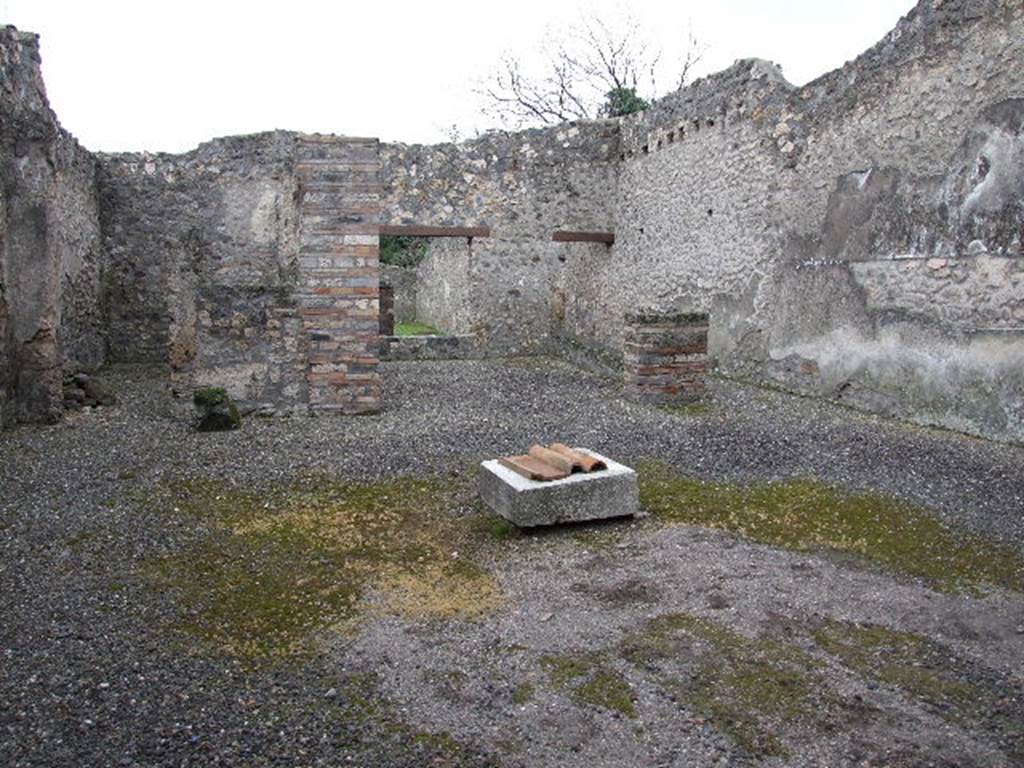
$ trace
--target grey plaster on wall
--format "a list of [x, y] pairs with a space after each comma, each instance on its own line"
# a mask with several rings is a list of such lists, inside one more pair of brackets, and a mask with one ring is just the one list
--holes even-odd
[[212, 141], [185, 155], [100, 155], [106, 252], [111, 262], [110, 354], [114, 360], [149, 360], [167, 363], [183, 384], [225, 386], [235, 398], [282, 406], [301, 401], [305, 389], [300, 370], [284, 374], [285, 361], [299, 347], [299, 325], [289, 295], [297, 280], [298, 218], [294, 176], [295, 134], [279, 132]]

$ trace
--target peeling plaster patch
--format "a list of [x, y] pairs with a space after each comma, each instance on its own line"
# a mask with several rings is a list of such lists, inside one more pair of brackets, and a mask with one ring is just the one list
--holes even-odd
[[1013, 440], [1024, 440], [1024, 413], [1013, 407], [1014, 393], [1024, 392], [1024, 345], [1016, 334], [981, 334], [955, 340], [910, 324], [904, 324], [881, 330], [874, 338], [849, 327], [840, 327], [804, 343], [773, 348], [769, 354], [774, 362], [794, 357], [815, 362], [820, 373], [819, 388], [821, 394], [839, 396], [847, 386], [854, 383], [873, 391], [902, 391], [895, 414], [920, 423], [935, 425], [983, 435], [1003, 434]]

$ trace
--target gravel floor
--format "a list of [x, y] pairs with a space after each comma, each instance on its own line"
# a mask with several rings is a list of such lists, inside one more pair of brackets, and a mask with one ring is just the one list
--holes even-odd
[[[621, 401], [616, 383], [551, 360], [385, 364], [386, 412], [372, 417], [248, 420], [237, 433], [198, 434], [183, 422], [163, 383], [146, 368], [120, 368], [105, 374], [120, 404], [72, 416], [61, 426], [17, 428], [0, 436], [0, 766], [292, 765], [886, 765], [1022, 765], [1024, 743], [1011, 733], [1024, 719], [1024, 600], [1018, 593], [948, 594], [846, 558], [779, 550], [716, 531], [642, 521], [510, 538], [485, 565], [505, 595], [503, 607], [475, 621], [414, 621], [388, 616], [366, 623], [355, 636], [327, 638], [313, 654], [285, 663], [258, 666], [188, 641], [169, 629], [181, 617], [178, 597], [139, 577], [140, 563], [179, 550], [198, 535], [187, 519], [158, 513], [138, 503], [147, 490], [184, 478], [211, 478], [245, 488], [268, 488], [312, 471], [352, 479], [436, 476], [464, 484], [476, 461], [558, 439], [631, 462], [655, 457], [690, 475], [727, 482], [811, 476], [839, 489], [877, 491], [929, 509], [942, 519], [1024, 551], [1024, 449], [876, 419], [816, 401], [714, 380], [706, 409], [674, 414]], [[823, 675], [831, 694], [808, 700], [828, 716], [812, 722], [806, 712], [780, 711], [777, 735], [786, 749], [756, 749], [742, 739], [742, 712], [722, 713], [694, 699], [694, 682], [721, 672], [715, 648], [734, 662], [761, 635], [776, 638]], [[962, 684], [986, 697], [952, 708], [907, 696], [884, 669], [869, 675], [824, 653], [813, 632], [826, 621], [876, 624], [922, 637]], [[699, 622], [682, 644], [643, 660], [629, 650], [659, 615], [705, 618], [737, 634], [702, 636]], [[597, 677], [630, 692], [626, 710], [594, 703], [579, 695], [581, 683]], [[576, 672], [557, 678], [557, 659], [574, 660]]]

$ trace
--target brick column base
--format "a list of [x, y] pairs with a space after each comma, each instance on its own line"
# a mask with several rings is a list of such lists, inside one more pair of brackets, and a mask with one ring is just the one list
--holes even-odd
[[624, 393], [627, 398], [640, 402], [652, 404], [688, 403], [700, 399], [705, 390], [705, 378], [708, 364], [707, 345], [709, 317], [707, 313], [657, 313], [640, 312], [626, 314], [623, 351], [625, 376]]

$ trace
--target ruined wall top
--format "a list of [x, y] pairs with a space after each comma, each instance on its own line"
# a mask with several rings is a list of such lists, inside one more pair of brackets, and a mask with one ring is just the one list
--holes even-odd
[[741, 59], [729, 68], [700, 79], [658, 100], [650, 109], [622, 118], [622, 160], [647, 154], [706, 129], [723, 129], [750, 121], [767, 124], [772, 132], [783, 121], [782, 135], [774, 136], [788, 165], [797, 163], [806, 137], [825, 124], [849, 119], [854, 113], [887, 96], [906, 68], [944, 59], [966, 37], [972, 27], [989, 16], [1021, 14], [1021, 4], [1016, 0], [921, 0], [882, 40], [842, 67], [829, 72], [799, 88], [787, 82], [779, 66], [760, 59]]

